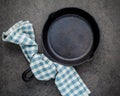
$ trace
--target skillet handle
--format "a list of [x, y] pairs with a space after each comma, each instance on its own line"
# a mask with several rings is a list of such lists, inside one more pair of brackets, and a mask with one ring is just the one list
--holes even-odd
[[22, 79], [26, 82], [31, 81], [34, 77], [34, 76], [31, 72], [31, 68], [28, 68], [28, 69], [24, 71], [22, 75]]

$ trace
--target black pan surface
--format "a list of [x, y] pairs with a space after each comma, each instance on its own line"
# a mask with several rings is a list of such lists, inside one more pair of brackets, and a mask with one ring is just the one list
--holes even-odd
[[59, 10], [56, 12], [51, 14], [48, 19], [43, 29], [43, 35], [42, 33], [43, 40], [43, 44], [45, 52], [52, 60], [65, 65], [72, 65], [72, 66], [80, 64], [92, 58], [95, 51], [98, 45], [99, 41], [99, 29], [96, 22], [95, 21], [91, 15], [90, 15], [86, 12], [80, 9], [74, 8], [67, 8]]

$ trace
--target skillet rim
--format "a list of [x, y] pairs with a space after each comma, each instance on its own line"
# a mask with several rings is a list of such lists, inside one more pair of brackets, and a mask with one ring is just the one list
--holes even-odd
[[[43, 28], [42, 37], [42, 43], [44, 52], [46, 56], [54, 62], [57, 62], [63, 65], [72, 66], [80, 65], [81, 64], [89, 61], [92, 60], [93, 57], [96, 52], [97, 49], [100, 41], [100, 33], [98, 25], [95, 20], [90, 14], [83, 10], [78, 8], [72, 7], [68, 7], [70, 8], [64, 8], [50, 14]], [[47, 37], [47, 33], [49, 29], [49, 28], [54, 21], [58, 18], [63, 15], [67, 15], [65, 14], [73, 14], [81, 16], [88, 22], [89, 22], [89, 24], [92, 30], [93, 34], [93, 44], [91, 49], [89, 53], [88, 51], [88, 54], [82, 58], [74, 61], [68, 61], [62, 60], [54, 55], [50, 49], [47, 40], [48, 42]]]

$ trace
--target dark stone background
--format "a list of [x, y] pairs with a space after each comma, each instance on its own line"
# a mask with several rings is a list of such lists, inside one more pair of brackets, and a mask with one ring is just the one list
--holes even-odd
[[[79, 74], [84, 81], [92, 92], [92, 96], [120, 96], [120, 0], [0, 0], [0, 37], [3, 31], [5, 31], [15, 23], [20, 20], [29, 20], [33, 23], [35, 30], [36, 40], [39, 46], [39, 52], [42, 52], [41, 45], [41, 37], [40, 37], [42, 30], [44, 24], [50, 13], [55, 11], [61, 8], [68, 7], [77, 7], [83, 9], [93, 15], [99, 25], [101, 33], [101, 40], [99, 48], [93, 60], [93, 61], [84, 64], [76, 67], [77, 70]], [[39, 81], [35, 79], [30, 82], [27, 83], [22, 80], [21, 75], [22, 73], [29, 65], [18, 46], [13, 44], [2, 42], [1, 38], [0, 40], [0, 74], [0, 96], [55, 96], [61, 96], [56, 87], [53, 80], [47, 82]]]

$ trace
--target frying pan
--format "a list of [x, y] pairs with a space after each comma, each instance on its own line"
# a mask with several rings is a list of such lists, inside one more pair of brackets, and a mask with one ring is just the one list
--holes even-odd
[[[76, 8], [65, 8], [60, 10], [59, 10], [50, 14], [44, 26], [42, 35], [43, 51], [46, 56], [51, 60], [58, 63], [62, 64], [66, 66], [74, 66], [82, 64], [91, 60], [92, 60], [93, 57], [99, 44], [100, 38], [100, 34], [98, 26], [96, 22], [92, 16], [88, 13], [80, 9]], [[22, 77], [24, 81], [29, 81], [35, 76], [31, 75], [30, 77], [27, 77], [27, 74], [31, 72], [30, 68], [29, 68], [23, 73]]]

